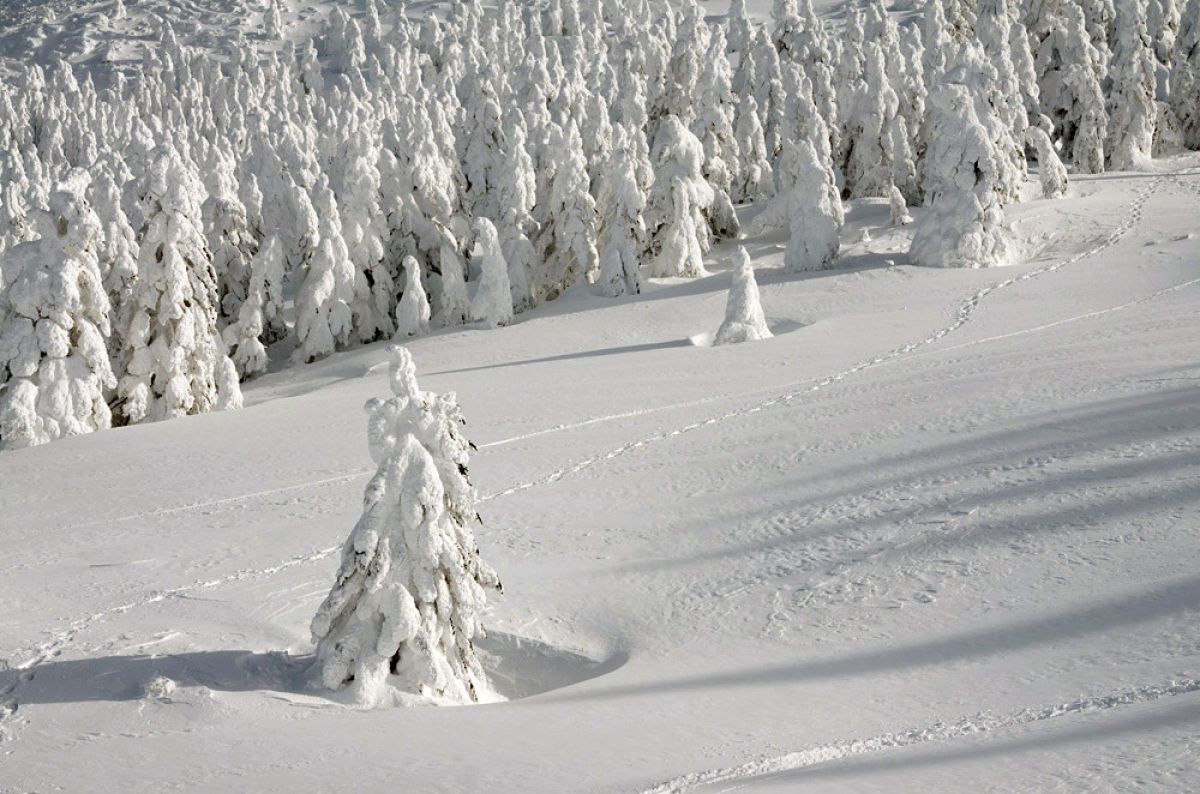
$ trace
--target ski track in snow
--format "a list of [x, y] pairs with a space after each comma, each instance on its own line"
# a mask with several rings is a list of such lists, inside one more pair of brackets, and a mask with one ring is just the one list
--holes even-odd
[[789, 404], [803, 395], [819, 391], [859, 372], [894, 361], [940, 340], [965, 325], [985, 298], [992, 294], [1017, 284], [1060, 269], [1096, 255], [1117, 244], [1140, 222], [1146, 203], [1168, 177], [1149, 177], [1149, 183], [1138, 191], [1126, 211], [1125, 219], [1098, 244], [1065, 259], [1030, 270], [980, 289], [958, 307], [950, 323], [936, 330], [922, 340], [910, 343], [819, 380], [804, 388], [798, 388], [752, 406], [737, 409], [668, 431], [661, 431], [617, 447], [607, 452], [586, 458], [536, 479], [524, 482], [484, 497], [484, 500], [506, 496], [535, 487], [550, 484], [595, 465], [657, 442], [730, 420], [747, 416], [775, 407]]
[[[788, 404], [804, 395], [819, 391], [859, 372], [899, 360], [948, 336], [965, 325], [985, 298], [1008, 287], [1067, 267], [1110, 249], [1131, 232], [1142, 219], [1145, 204], [1168, 180], [1200, 194], [1200, 186], [1183, 181], [1182, 176], [1197, 176], [1200, 172], [1180, 172], [1171, 174], [1147, 174], [1148, 183], [1137, 191], [1126, 209], [1124, 219], [1098, 244], [1067, 258], [1026, 271], [978, 290], [957, 308], [951, 321], [917, 342], [910, 343], [823, 378], [802, 380], [791, 390], [767, 400], [666, 431], [660, 431], [558, 469], [540, 477], [479, 497], [481, 503], [556, 482], [586, 469], [663, 440]], [[17, 682], [0, 691], [0, 740], [10, 736], [9, 726], [19, 706], [15, 694], [21, 683], [31, 680], [35, 666], [58, 656], [83, 630], [116, 615], [199, 590], [214, 589], [234, 582], [266, 578], [287, 569], [325, 559], [340, 550], [341, 544], [306, 553], [270, 567], [241, 569], [218, 579], [200, 581], [170, 589], [153, 591], [142, 597], [77, 619], [39, 645], [15, 651], [15, 657], [28, 656], [14, 667], [21, 672]], [[361, 471], [223, 498], [69, 525], [59, 529], [68, 530], [190, 512], [323, 485], [348, 482], [368, 475], [372, 470]], [[723, 398], [706, 399], [618, 414], [551, 428], [489, 443], [482, 448], [494, 447], [541, 435], [670, 408], [690, 407]], [[1198, 278], [1110, 309], [1099, 310], [1034, 328], [966, 343], [962, 347], [1031, 332], [1127, 308], [1199, 282]]]
[[1165, 698], [1192, 695], [1200, 692], [1200, 680], [1188, 678], [1159, 685], [1148, 685], [1119, 690], [1103, 695], [1046, 706], [1032, 707], [1000, 715], [985, 712], [948, 723], [941, 722], [896, 733], [887, 733], [863, 739], [851, 739], [816, 745], [783, 755], [760, 759], [736, 766], [687, 774], [645, 790], [644, 794], [674, 794], [708, 786], [730, 783], [745, 783], [764, 776], [792, 772], [848, 757], [927, 744], [940, 743], [978, 734], [1147, 703]]

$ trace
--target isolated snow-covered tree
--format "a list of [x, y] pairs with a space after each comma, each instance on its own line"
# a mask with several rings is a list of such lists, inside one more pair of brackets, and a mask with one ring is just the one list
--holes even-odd
[[652, 258], [650, 269], [654, 277], [678, 276], [695, 277], [706, 275], [702, 258], [709, 248], [709, 227], [703, 213], [713, 202], [713, 190], [702, 174], [703, 148], [699, 140], [674, 115], [668, 115], [660, 124], [652, 156], [655, 167], [655, 179], [646, 210]]
[[420, 336], [428, 333], [431, 313], [429, 302], [421, 281], [419, 267], [415, 258], [408, 256], [402, 261], [405, 278], [404, 290], [396, 310], [396, 338]]
[[1066, 195], [1068, 184], [1068, 172], [1058, 156], [1049, 137], [1045, 131], [1036, 127], [1026, 129], [1026, 136], [1030, 142], [1030, 148], [1034, 149], [1037, 157], [1041, 189], [1044, 198], [1060, 198]]
[[1150, 169], [1157, 110], [1155, 104], [1155, 85], [1156, 63], [1146, 24], [1146, 0], [1118, 0], [1116, 36], [1109, 72], [1112, 86], [1108, 99], [1108, 154], [1111, 167], [1116, 170]]
[[600, 198], [600, 211], [601, 227], [598, 246], [600, 271], [596, 284], [602, 293], [611, 297], [617, 297], [628, 294], [637, 294], [641, 291], [640, 270], [640, 252], [644, 249], [646, 235], [643, 219], [644, 201], [637, 183], [636, 158], [631, 140], [623, 127], [617, 127], [617, 140], [611, 155], [605, 188]]
[[203, 188], [194, 167], [185, 163], [169, 144], [156, 155], [137, 187], [142, 226], [137, 278], [122, 335], [122, 375], [117, 392], [120, 416], [127, 422], [153, 421], [242, 406], [236, 370], [228, 356], [217, 328], [217, 282], [201, 227]]
[[464, 421], [454, 394], [437, 395], [419, 390], [412, 357], [401, 347], [391, 349], [390, 381], [393, 397], [367, 402], [369, 447], [378, 469], [365, 489], [363, 513], [343, 547], [341, 564], [333, 586], [311, 623], [320, 682], [330, 690], [349, 689], [353, 698], [367, 706], [393, 702], [471, 703], [494, 699], [473, 644], [483, 633], [482, 619], [487, 590], [501, 590], [498, 575], [481, 559], [473, 530], [479, 524], [474, 487], [468, 478], [469, 444], [460, 431]]
[[1003, 191], [998, 188], [1000, 156], [988, 131], [978, 119], [970, 89], [961, 82], [948, 82], [931, 93], [931, 132], [926, 181], [926, 208], [917, 225], [909, 251], [913, 264], [940, 267], [982, 267], [1004, 264], [1008, 258], [1009, 242], [1002, 201]]
[[84, 197], [88, 176], [76, 169], [50, 194], [49, 209], [33, 213], [41, 238], [17, 245], [0, 258], [0, 449], [24, 448], [63, 437], [108, 428], [112, 422], [105, 391], [117, 385], [110, 367], [105, 338], [109, 332], [109, 303], [100, 272], [97, 250], [104, 240], [100, 220]]
[[471, 316], [473, 320], [481, 321], [491, 328], [507, 325], [512, 321], [513, 311], [507, 264], [504, 259], [496, 230], [491, 221], [485, 218], [477, 218], [475, 226], [480, 275], [476, 293], [471, 303]]
[[717, 332], [712, 344], [721, 345], [761, 340], [772, 337], [761, 306], [759, 292], [750, 258], [744, 247], [738, 246], [733, 256], [732, 279], [727, 301], [725, 318]]

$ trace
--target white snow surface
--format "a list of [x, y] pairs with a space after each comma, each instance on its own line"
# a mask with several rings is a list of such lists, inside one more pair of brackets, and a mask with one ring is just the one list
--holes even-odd
[[480, 552], [504, 574], [505, 592], [490, 599], [481, 653], [491, 682], [508, 702], [478, 706], [359, 709], [309, 684], [309, 621], [335, 573], [338, 548], [357, 518], [370, 469], [362, 403], [387, 393], [385, 342], [257, 378], [245, 387], [246, 408], [75, 437], [0, 458], [0, 791], [198, 791], [819, 791], [1084, 790], [1191, 790], [1200, 777], [1200, 154], [1156, 161], [1156, 172], [1075, 177], [1069, 197], [1010, 206], [1024, 258], [1005, 269], [937, 270], [906, 265], [909, 227], [890, 228], [886, 199], [850, 203], [839, 270], [785, 275], [780, 237], [746, 238], [774, 338], [752, 345], [693, 347], [686, 339], [717, 325], [724, 311], [730, 243], [713, 247], [703, 280], [650, 282], [641, 296], [616, 300], [574, 291], [498, 330], [458, 327], [410, 342], [424, 388], [456, 392], [476, 445], [470, 473], [481, 494]]

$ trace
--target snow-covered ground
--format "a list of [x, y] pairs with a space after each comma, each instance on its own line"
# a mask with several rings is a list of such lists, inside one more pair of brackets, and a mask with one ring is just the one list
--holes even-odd
[[424, 388], [458, 393], [478, 448], [471, 473], [484, 498], [480, 548], [504, 579], [506, 594], [491, 599], [486, 667], [508, 703], [473, 707], [354, 710], [304, 686], [309, 620], [333, 580], [338, 548], [358, 516], [368, 469], [362, 403], [387, 392], [383, 343], [247, 383], [247, 409], [109, 431], [0, 455], [0, 722], [0, 791], [617, 791], [714, 789], [853, 791], [1193, 790], [1200, 781], [1200, 154], [1157, 162], [1159, 172], [1074, 178], [1071, 198], [1014, 205], [1025, 262], [1004, 269], [939, 271], [905, 265], [908, 232], [886, 229], [886, 201], [852, 204], [839, 271], [783, 275], [781, 236], [747, 240], [774, 339], [725, 347], [699, 346], [723, 319], [729, 246], [718, 247], [704, 280], [657, 284], [632, 301], [568, 295], [499, 330], [453, 329], [411, 343]]

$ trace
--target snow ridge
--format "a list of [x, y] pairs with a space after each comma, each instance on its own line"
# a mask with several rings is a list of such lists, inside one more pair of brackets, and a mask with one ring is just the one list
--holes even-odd
[[779, 756], [760, 759], [736, 766], [687, 774], [645, 790], [645, 794], [675, 794], [714, 784], [726, 783], [799, 770], [852, 756], [931, 743], [940, 743], [973, 735], [1056, 719], [1146, 703], [1170, 697], [1200, 693], [1200, 679], [1185, 678], [1162, 684], [1146, 685], [1114, 691], [1104, 695], [1045, 706], [1037, 706], [999, 715], [983, 712], [948, 723], [941, 722], [896, 733], [886, 733], [863, 739], [848, 739], [814, 746]]

